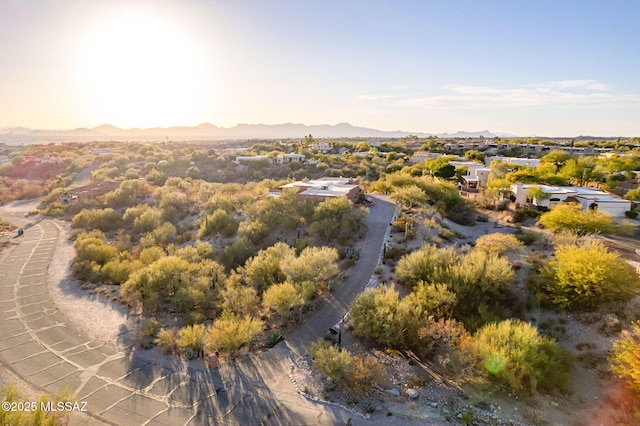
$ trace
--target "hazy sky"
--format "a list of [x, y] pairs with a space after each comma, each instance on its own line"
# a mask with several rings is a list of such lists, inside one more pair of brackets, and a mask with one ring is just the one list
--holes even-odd
[[106, 123], [126, 128], [199, 124], [206, 121], [226, 128], [241, 123], [275, 123], [334, 124], [341, 122], [387, 130], [438, 132], [486, 129], [520, 135], [574, 136], [579, 135], [640, 135], [640, 0], [435, 1], [265, 0], [100, 1], [96, 0], [0, 0], [0, 127], [19, 126], [54, 129], [97, 126]]

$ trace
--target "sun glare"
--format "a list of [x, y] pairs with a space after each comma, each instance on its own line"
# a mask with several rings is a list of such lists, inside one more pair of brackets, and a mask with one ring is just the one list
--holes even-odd
[[77, 80], [84, 111], [99, 122], [106, 122], [125, 127], [142, 127], [167, 126], [190, 122], [201, 108], [211, 81], [205, 79], [206, 65], [198, 44], [171, 22], [144, 14], [131, 13], [111, 18], [96, 28], [87, 35], [80, 53]]

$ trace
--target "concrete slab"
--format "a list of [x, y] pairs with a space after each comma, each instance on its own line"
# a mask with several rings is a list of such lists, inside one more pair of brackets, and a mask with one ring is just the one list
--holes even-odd
[[27, 356], [45, 351], [45, 348], [41, 345], [33, 341], [28, 341], [23, 344], [13, 347], [5, 349], [0, 351], [0, 355], [7, 363], [12, 364], [22, 360]]
[[[151, 420], [150, 424], [160, 426], [165, 426], [185, 425], [194, 417], [193, 410], [177, 407], [170, 407], [169, 409], [159, 414]], [[222, 423], [205, 422], [193, 423], [188, 424], [199, 425], [217, 425]]]
[[21, 345], [27, 342], [33, 340], [30, 334], [23, 330], [24, 331], [13, 331], [11, 336], [4, 337], [0, 342], [0, 352], [9, 348]]
[[10, 318], [10, 314], [6, 314], [2, 315], [0, 313], [0, 335], [4, 336], [17, 334], [26, 330], [25, 326], [23, 324], [19, 319], [15, 318]]
[[88, 410], [93, 413], [100, 414], [109, 408], [130, 395], [131, 395], [131, 392], [114, 385], [108, 384], [85, 398], [84, 399], [87, 403]]
[[73, 390], [76, 395], [78, 400], [82, 401], [87, 399], [89, 395], [95, 392], [99, 389], [105, 387], [108, 383], [102, 379], [95, 376], [91, 376], [82, 386]]

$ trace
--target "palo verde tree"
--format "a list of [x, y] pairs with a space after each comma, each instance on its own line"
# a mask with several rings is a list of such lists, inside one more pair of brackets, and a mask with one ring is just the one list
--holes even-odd
[[564, 308], [587, 309], [593, 309], [605, 302], [620, 301], [625, 301], [637, 294], [640, 287], [640, 279], [632, 267], [616, 253], [610, 252], [602, 242], [591, 238], [583, 238], [574, 243], [561, 245], [556, 248], [555, 258], [542, 270], [548, 281], [544, 287], [552, 303]]

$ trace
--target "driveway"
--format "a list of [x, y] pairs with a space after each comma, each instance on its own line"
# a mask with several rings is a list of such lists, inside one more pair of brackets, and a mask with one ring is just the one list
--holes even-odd
[[364, 288], [376, 265], [381, 249], [385, 230], [393, 214], [394, 205], [383, 197], [377, 197], [366, 219], [368, 230], [358, 260], [349, 277], [335, 294], [332, 301], [284, 342], [268, 351], [225, 364], [214, 375], [202, 366], [190, 366], [176, 359], [161, 362], [145, 357], [145, 351], [123, 352], [94, 340], [75, 327], [54, 304], [49, 294], [47, 278], [48, 266], [61, 233], [55, 221], [40, 218], [31, 220], [19, 214], [22, 209], [9, 206], [0, 207], [0, 215], [24, 228], [25, 234], [0, 263], [0, 365], [10, 370], [33, 386], [54, 395], [68, 390], [78, 401], [86, 402], [87, 413], [70, 417], [73, 424], [160, 425], [308, 425], [365, 424], [365, 420], [339, 407], [312, 402], [299, 395], [287, 375], [292, 359], [304, 351], [305, 346], [344, 316], [353, 298]]

